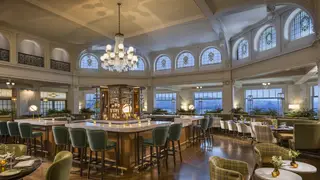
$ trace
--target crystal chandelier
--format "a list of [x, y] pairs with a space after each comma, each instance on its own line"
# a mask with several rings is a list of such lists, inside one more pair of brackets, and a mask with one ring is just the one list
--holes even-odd
[[119, 25], [118, 28], [118, 32], [115, 36], [115, 44], [113, 48], [109, 43], [106, 47], [106, 53], [100, 57], [102, 64], [104, 68], [110, 71], [125, 72], [127, 71], [136, 69], [137, 67], [138, 58], [137, 57], [134, 53], [135, 49], [132, 47], [127, 48], [123, 46], [124, 39], [124, 35], [120, 33], [120, 9], [121, 3], [118, 3], [118, 21]]

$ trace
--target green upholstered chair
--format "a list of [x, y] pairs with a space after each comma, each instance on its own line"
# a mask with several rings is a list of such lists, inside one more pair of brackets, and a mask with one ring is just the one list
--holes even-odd
[[78, 151], [78, 155], [73, 157], [73, 162], [79, 164], [80, 166], [80, 176], [84, 175], [83, 174], [83, 164], [85, 163], [83, 160], [85, 159], [86, 162], [87, 153], [87, 139], [86, 130], [82, 128], [69, 128], [69, 134], [71, 142], [72, 152], [74, 155], [74, 149], [77, 149]]
[[245, 176], [249, 176], [248, 165], [246, 162], [235, 160], [226, 159], [215, 156], [209, 158], [210, 172], [210, 179], [213, 180], [241, 180], [245, 179]]
[[[162, 127], [157, 127], [152, 130], [152, 139], [145, 139], [143, 140], [142, 149], [142, 164], [144, 164], [144, 151], [145, 147], [149, 146], [150, 148], [150, 163], [152, 162], [152, 158], [156, 158], [157, 159], [158, 169], [158, 175], [160, 175], [160, 158], [164, 157], [162, 156], [161, 155], [161, 149], [159, 148], [165, 148], [169, 130], [169, 126], [160, 126]], [[153, 150], [154, 146], [156, 149], [156, 156], [153, 155]], [[167, 151], [164, 152], [167, 154]], [[167, 156], [168, 155], [164, 156], [167, 157]]]
[[0, 121], [0, 133], [1, 139], [3, 143], [7, 143], [7, 138], [9, 134], [7, 125], [6, 121]]
[[[167, 155], [172, 155], [174, 159], [174, 164], [176, 164], [175, 154], [176, 150], [175, 151], [175, 146], [174, 142], [177, 141], [179, 150], [180, 160], [182, 162], [181, 148], [180, 139], [182, 127], [182, 124], [180, 123], [176, 123], [178, 124], [173, 124], [169, 127], [169, 131], [167, 141], [167, 143], [170, 142], [172, 143], [172, 149], [169, 148], [171, 147], [167, 147], [167, 151], [168, 151]], [[171, 152], [172, 152], [172, 154], [168, 153]], [[168, 159], [169, 158], [165, 159], [168, 160]]]
[[64, 126], [53, 126], [52, 128], [54, 140], [55, 142], [55, 154], [56, 154], [59, 147], [62, 147], [64, 151], [69, 149], [68, 147], [70, 143], [69, 142], [69, 135], [68, 128]]
[[[209, 120], [209, 118], [205, 118], [200, 120], [200, 124], [195, 126], [194, 125], [193, 132], [193, 140], [194, 138], [193, 144], [195, 141], [195, 134], [196, 130], [198, 132], [197, 135], [198, 133], [197, 138], [198, 140], [202, 139], [205, 140], [206, 138], [206, 132], [208, 128]], [[202, 138], [200, 138], [201, 133], [202, 131]]]
[[[91, 130], [87, 129], [86, 132], [89, 144], [90, 149], [90, 153], [88, 167], [88, 180], [90, 177], [90, 170], [92, 165], [93, 167], [93, 164], [91, 164], [92, 160], [92, 152], [96, 152], [96, 153], [100, 152], [101, 154], [101, 167], [100, 165], [101, 173], [101, 179], [104, 179], [105, 163], [105, 151], [114, 149], [115, 151], [115, 155], [117, 152], [117, 146], [116, 142], [110, 141], [108, 140], [108, 136], [106, 132], [102, 130]], [[116, 164], [115, 162], [116, 168], [117, 171], [118, 169], [118, 163], [117, 158], [115, 158], [116, 160]], [[117, 157], [117, 156], [118, 155], [114, 156]], [[114, 164], [113, 162], [112, 166]], [[98, 164], [94, 165], [97, 166], [97, 165]]]
[[69, 180], [69, 177], [72, 166], [72, 153], [67, 151], [60, 151], [55, 157], [53, 162], [46, 172], [46, 180]]
[[18, 123], [19, 132], [22, 139], [26, 140], [28, 148], [28, 151], [31, 156], [32, 152], [32, 139], [34, 140], [33, 145], [34, 154], [36, 155], [37, 148], [36, 139], [36, 138], [40, 138], [41, 153], [42, 151], [43, 153], [43, 133], [41, 132], [33, 132], [32, 127], [33, 126], [29, 123]]
[[299, 123], [295, 123], [297, 124], [294, 124], [294, 132], [293, 139], [288, 141], [291, 149], [302, 150], [316, 150], [316, 151], [320, 150], [320, 124], [315, 124], [307, 123], [303, 124]]
[[256, 165], [259, 167], [267, 166], [271, 166], [272, 155], [273, 156], [281, 156], [283, 160], [290, 160], [289, 154], [289, 150], [287, 149], [272, 143], [259, 143], [255, 145], [254, 150], [256, 161]]
[[14, 143], [19, 143], [17, 142], [21, 143], [20, 140], [21, 140], [18, 126], [18, 122], [10, 121], [8, 121], [7, 124], [8, 130], [10, 137], [12, 137], [14, 139]]
[[[5, 144], [7, 147], [8, 148], [7, 151], [12, 152], [13, 152], [14, 149], [15, 156], [18, 157], [26, 154], [27, 150], [27, 146], [22, 144]], [[6, 149], [5, 151], [4, 146], [0, 146], [0, 154], [5, 154], [6, 152], [5, 153]]]

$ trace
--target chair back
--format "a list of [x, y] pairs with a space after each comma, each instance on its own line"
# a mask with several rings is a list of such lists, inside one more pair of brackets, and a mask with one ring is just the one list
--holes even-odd
[[68, 145], [69, 143], [69, 135], [68, 128], [64, 126], [53, 126], [52, 128], [54, 139], [56, 145]]
[[320, 124], [315, 124], [305, 123], [303, 124], [298, 123], [294, 124], [294, 148], [298, 150], [319, 150], [320, 148]]
[[237, 131], [237, 127], [235, 123], [236, 122], [234, 122], [231, 120], [227, 122], [228, 124], [228, 129], [231, 131]]
[[180, 140], [181, 133], [182, 127], [182, 123], [176, 123], [178, 124], [173, 124], [169, 127], [169, 131], [168, 140], [175, 141]]
[[213, 126], [213, 122], [214, 120], [212, 116], [209, 116], [208, 119], [209, 119], [208, 122], [208, 128], [212, 128]]
[[241, 129], [243, 133], [251, 133], [251, 129], [250, 126], [249, 126], [244, 123], [240, 123]]
[[86, 130], [82, 128], [69, 128], [69, 134], [72, 146], [72, 147], [77, 148], [82, 148], [86, 147], [87, 139]]
[[29, 123], [24, 123], [20, 122], [22, 123], [18, 123], [19, 132], [22, 139], [23, 138], [31, 138], [32, 136], [32, 125]]
[[200, 121], [200, 126], [202, 130], [207, 130], [208, 128], [209, 120], [206, 118], [202, 119]]
[[241, 123], [236, 123], [237, 130], [239, 133], [243, 133], [243, 132], [242, 128]]
[[0, 146], [0, 154], [4, 154], [7, 152], [5, 151], [14, 152], [14, 155], [17, 157], [24, 155], [26, 155], [27, 150], [27, 146], [22, 144], [4, 144], [6, 145], [7, 149], [5, 149], [5, 146]]
[[4, 136], [9, 135], [7, 124], [7, 122], [5, 121], [0, 121], [0, 135]]
[[157, 127], [153, 129], [152, 133], [153, 145], [156, 146], [164, 146], [166, 142], [168, 135], [169, 130], [169, 126], [160, 126], [162, 127]]
[[10, 121], [7, 122], [8, 131], [10, 136], [20, 136], [18, 125], [18, 122]]
[[210, 172], [210, 179], [213, 180], [241, 180], [245, 178], [243, 177], [249, 174], [248, 168], [248, 164], [246, 162], [234, 160], [226, 159], [216, 156], [214, 156], [209, 158]]
[[107, 138], [107, 133], [105, 131], [101, 130], [91, 130], [87, 129], [86, 132], [90, 149], [93, 151], [101, 151], [105, 150], [106, 146]]
[[256, 135], [254, 127], [255, 125], [259, 125], [262, 126], [262, 122], [251, 122], [250, 126], [251, 126], [250, 130], [251, 128], [251, 137], [256, 138]]
[[277, 143], [277, 142], [270, 127], [266, 125], [255, 125], [254, 127], [256, 135], [256, 138], [257, 142], [262, 143]]
[[222, 130], [223, 129], [224, 130], [228, 128], [225, 126], [225, 122], [222, 120], [220, 120], [220, 125]]
[[69, 177], [72, 166], [72, 153], [67, 151], [60, 151], [55, 157], [54, 161], [50, 167], [48, 169], [46, 173], [46, 180], [69, 180]]

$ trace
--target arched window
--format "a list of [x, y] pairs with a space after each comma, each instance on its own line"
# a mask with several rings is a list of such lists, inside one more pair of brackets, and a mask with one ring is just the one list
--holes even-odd
[[51, 55], [51, 59], [58, 61], [69, 62], [69, 57], [68, 53], [65, 49], [59, 48], [54, 48], [52, 51]]
[[200, 60], [201, 58], [201, 65], [204, 65], [217, 64], [221, 63], [221, 58], [222, 60], [221, 54], [216, 48], [212, 47], [210, 47], [206, 48], [202, 53], [201, 56]]
[[304, 11], [300, 11], [291, 22], [290, 27], [290, 38], [291, 40], [295, 40], [309, 35], [314, 33], [313, 29], [313, 25], [312, 20], [309, 15], [305, 12]]
[[249, 45], [247, 40], [241, 40], [237, 48], [237, 59], [240, 60], [248, 57], [249, 55]]
[[98, 69], [98, 58], [94, 55], [90, 53], [85, 53], [87, 54], [82, 55], [80, 59], [80, 68], [85, 69]]
[[193, 67], [195, 63], [195, 60], [193, 55], [189, 52], [183, 52], [179, 54], [176, 61], [176, 67], [179, 68]]
[[259, 51], [265, 51], [273, 48], [276, 47], [276, 29], [272, 26], [268, 26], [261, 34], [259, 40]]
[[171, 69], [171, 60], [168, 56], [164, 55], [163, 55], [159, 57], [158, 57], [156, 61], [156, 67], [155, 69], [156, 71], [167, 70]]
[[145, 65], [144, 61], [142, 57], [138, 56], [137, 68], [133, 71], [144, 71], [145, 69]]

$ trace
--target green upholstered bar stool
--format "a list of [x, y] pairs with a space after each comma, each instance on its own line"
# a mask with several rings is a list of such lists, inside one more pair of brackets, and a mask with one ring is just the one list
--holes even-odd
[[[197, 139], [200, 139], [198, 140], [203, 139], [205, 142], [206, 136], [206, 130], [208, 129], [209, 119], [210, 118], [205, 118], [200, 120], [200, 124], [195, 126], [194, 125], [193, 135], [193, 139], [195, 139], [195, 132], [196, 130], [198, 131], [197, 135], [198, 133]], [[202, 131], [202, 138], [200, 138], [201, 133]]]
[[69, 177], [72, 166], [72, 158], [73, 156], [71, 152], [65, 151], [60, 151], [55, 157], [53, 162], [49, 168], [48, 168], [45, 177], [46, 175], [46, 180], [69, 180]]
[[8, 131], [11, 138], [12, 136], [14, 143], [19, 143], [21, 144], [20, 140], [21, 141], [18, 125], [18, 122], [8, 121], [7, 123]]
[[80, 176], [84, 175], [83, 174], [83, 164], [86, 163], [87, 151], [87, 141], [86, 130], [82, 128], [69, 128], [69, 137], [70, 135], [72, 153], [74, 154], [74, 149], [77, 149], [78, 151], [77, 156], [75, 157], [73, 157], [73, 162], [74, 162], [80, 165]]
[[56, 154], [58, 149], [62, 147], [63, 150], [68, 150], [70, 149], [69, 146], [70, 145], [69, 140], [69, 135], [68, 128], [64, 126], [53, 126], [52, 128], [54, 140], [55, 142], [55, 154]]
[[[167, 155], [165, 156], [161, 156], [161, 149], [159, 148], [165, 148], [169, 130], [169, 126], [160, 126], [162, 127], [157, 127], [153, 129], [152, 134], [152, 139], [145, 139], [143, 140], [142, 149], [142, 153], [145, 153], [144, 152], [145, 147], [149, 146], [150, 148], [150, 163], [152, 162], [152, 158], [156, 158], [157, 159], [158, 175], [160, 175], [160, 159], [163, 157], [167, 157]], [[153, 155], [153, 150], [154, 146], [156, 149], [156, 156]], [[142, 154], [142, 164], [144, 164], [144, 155]], [[167, 153], [166, 150], [165, 153]]]
[[208, 125], [207, 131], [208, 137], [210, 139], [210, 143], [213, 139], [213, 121], [214, 121], [212, 116], [209, 116]]
[[1, 142], [6, 143], [7, 143], [7, 138], [9, 134], [7, 124], [5, 121], [0, 121], [0, 130]]
[[[87, 129], [86, 131], [90, 149], [90, 153], [88, 167], [88, 180], [90, 177], [90, 172], [91, 166], [95, 166], [96, 167], [100, 166], [101, 174], [101, 179], [104, 179], [105, 163], [105, 151], [114, 149], [116, 155], [117, 149], [116, 151], [117, 146], [116, 142], [110, 141], [108, 140], [108, 136], [106, 132], [102, 130], [91, 130]], [[96, 163], [95, 165], [91, 164], [92, 160], [92, 152], [96, 152], [96, 153], [100, 152], [101, 154], [101, 165], [100, 165]], [[116, 159], [116, 162], [111, 164], [115, 164], [116, 166], [116, 170], [118, 170], [118, 163]], [[114, 156], [117, 157], [117, 155]]]
[[[176, 164], [175, 151], [176, 153], [175, 146], [174, 142], [177, 141], [178, 145], [180, 158], [180, 162], [182, 162], [181, 148], [180, 141], [181, 132], [182, 128], [182, 124], [180, 123], [177, 124], [172, 124], [169, 129], [169, 135], [168, 133], [167, 143], [171, 142], [172, 144], [172, 149], [169, 148], [171, 147], [167, 147], [167, 151], [168, 151], [167, 155], [172, 155], [174, 159], [174, 165]], [[166, 161], [166, 163], [168, 159], [167, 157]], [[172, 154], [168, 153], [171, 152], [172, 152]]]
[[40, 149], [43, 154], [43, 133], [41, 132], [33, 132], [32, 127], [33, 126], [29, 123], [18, 123], [19, 132], [22, 139], [27, 141], [26, 142], [28, 147], [28, 151], [31, 156], [32, 152], [32, 139], [34, 140], [33, 147], [34, 151], [34, 155], [36, 155], [37, 148], [36, 139], [36, 138], [40, 138]]

